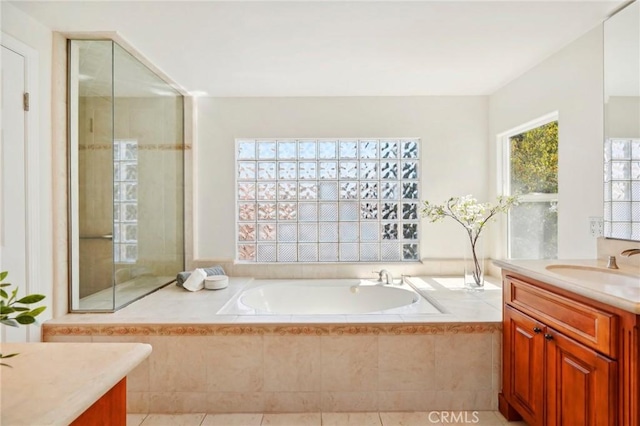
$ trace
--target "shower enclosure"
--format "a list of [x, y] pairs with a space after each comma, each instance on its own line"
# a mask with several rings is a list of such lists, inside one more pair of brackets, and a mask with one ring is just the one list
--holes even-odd
[[114, 311], [171, 282], [184, 267], [184, 175], [183, 96], [113, 40], [70, 40], [68, 45], [69, 156], [69, 187], [70, 311]]

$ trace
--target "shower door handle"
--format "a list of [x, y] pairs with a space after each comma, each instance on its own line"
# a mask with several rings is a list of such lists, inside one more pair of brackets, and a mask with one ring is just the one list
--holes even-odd
[[113, 239], [113, 235], [111, 234], [107, 234], [103, 235], [95, 235], [81, 236], [78, 238], [83, 239], [100, 239], [111, 240]]

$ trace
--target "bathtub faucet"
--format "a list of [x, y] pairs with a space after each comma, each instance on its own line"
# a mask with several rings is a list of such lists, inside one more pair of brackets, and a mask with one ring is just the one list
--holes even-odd
[[391, 273], [386, 269], [383, 269], [379, 271], [375, 271], [379, 276], [378, 282], [383, 282], [383, 275], [385, 278], [384, 282], [387, 284], [393, 284], [393, 277]]

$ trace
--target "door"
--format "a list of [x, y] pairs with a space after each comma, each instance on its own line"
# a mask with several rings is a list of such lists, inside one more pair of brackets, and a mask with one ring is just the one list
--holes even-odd
[[[1, 46], [2, 102], [2, 132], [0, 146], [0, 270], [10, 272], [7, 281], [20, 287], [19, 295], [26, 294], [28, 281], [27, 213], [26, 162], [26, 114], [24, 100], [26, 89], [26, 60], [24, 56], [4, 46]], [[2, 341], [13, 342], [26, 341], [28, 337], [28, 328], [2, 327]]]
[[503, 362], [505, 385], [503, 390], [507, 395], [509, 401], [525, 419], [531, 425], [543, 425], [544, 381], [544, 344], [543, 333], [545, 326], [524, 314], [506, 305], [504, 319], [504, 344], [505, 350]]
[[551, 329], [547, 329], [544, 336], [547, 341], [547, 424], [551, 426], [571, 426], [578, 425], [593, 426], [616, 425], [616, 400], [617, 390], [616, 385], [617, 363], [606, 357]]

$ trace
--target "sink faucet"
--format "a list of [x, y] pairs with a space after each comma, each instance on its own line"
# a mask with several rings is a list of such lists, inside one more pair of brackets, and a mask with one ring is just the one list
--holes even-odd
[[393, 277], [391, 273], [386, 269], [383, 269], [377, 272], [379, 276], [379, 282], [383, 282], [383, 275], [384, 277], [385, 275], [385, 280], [384, 282], [387, 284], [393, 284]]
[[621, 252], [621, 255], [627, 257], [629, 257], [633, 255], [640, 254], [640, 249], [636, 248], [634, 249], [628, 249]]

